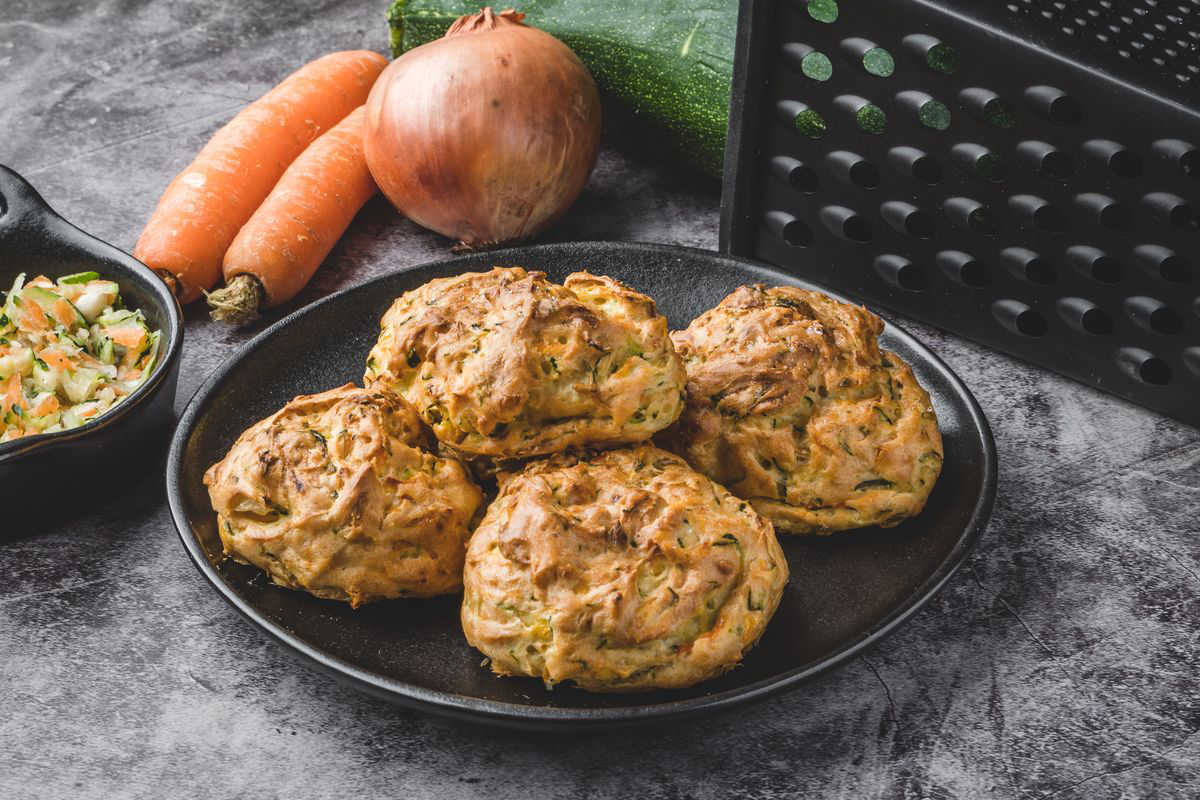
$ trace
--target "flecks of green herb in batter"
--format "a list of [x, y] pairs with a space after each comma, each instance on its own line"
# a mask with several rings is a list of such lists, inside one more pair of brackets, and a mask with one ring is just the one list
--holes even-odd
[[289, 510], [285, 507], [276, 503], [268, 497], [263, 496], [263, 500], [264, 504], [273, 511], [281, 516], [289, 516]]
[[894, 485], [892, 481], [880, 478], [863, 481], [855, 486], [855, 491], [860, 491], [871, 488], [889, 488]]

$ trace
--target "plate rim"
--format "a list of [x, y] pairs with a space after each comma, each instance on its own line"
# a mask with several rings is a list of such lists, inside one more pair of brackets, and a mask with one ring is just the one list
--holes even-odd
[[[211, 563], [190, 526], [182, 494], [183, 455], [202, 406], [235, 367], [266, 340], [301, 317], [354, 292], [366, 292], [379, 283], [411, 271], [440, 267], [473, 257], [469, 255], [415, 264], [332, 293], [286, 315], [244, 343], [212, 372], [191, 395], [172, 434], [166, 466], [167, 499], [174, 528], [192, 562], [217, 592], [245, 618], [307, 665], [365, 692], [405, 707], [459, 719], [528, 729], [599, 728], [676, 720], [757, 702], [839, 667], [894, 632], [936, 596], [955, 573], [978, 542], [990, 518], [997, 491], [998, 464], [992, 429], [971, 390], [936, 353], [887, 317], [882, 317], [890, 333], [921, 354], [963, 401], [983, 447], [983, 489], [957, 542], [941, 563], [908, 598], [863, 634], [824, 658], [744, 686], [712, 694], [661, 703], [604, 708], [568, 708], [510, 703], [422, 687], [367, 671], [307, 643], [262, 615], [255, 607], [237, 595]], [[688, 257], [732, 262], [769, 282], [781, 277], [811, 286], [833, 298], [854, 304], [855, 300], [798, 275], [793, 275], [759, 262], [710, 250], [657, 243], [605, 241], [568, 241], [505, 248], [489, 254], [500, 264], [518, 254], [572, 249], [653, 251]]]

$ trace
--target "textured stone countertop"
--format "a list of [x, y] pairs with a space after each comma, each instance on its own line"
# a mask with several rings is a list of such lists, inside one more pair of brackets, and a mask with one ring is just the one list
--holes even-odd
[[[576, 798], [1195, 798], [1200, 785], [1200, 432], [926, 326], [901, 321], [942, 355], [976, 393], [994, 428], [1002, 472], [994, 517], [978, 548], [941, 594], [896, 634], [845, 667], [757, 706], [672, 727], [583, 737], [527, 735], [459, 724], [388, 706], [302, 667], [232, 610], [190, 564], [169, 521], [159, 467], [125, 497], [70, 520], [0, 536], [0, 798], [225, 798], [229, 797]], [[0, 4], [0, 161], [23, 173], [59, 212], [98, 236], [130, 249], [163, 187], [225, 119], [300, 63], [336, 48], [385, 49], [384, 1], [254, 2], [2, 0]], [[612, 125], [592, 184], [551, 238], [643, 240], [716, 248], [719, 187], [681, 175]], [[397, 218], [382, 201], [372, 201], [301, 299], [306, 300], [446, 253], [447, 242]], [[189, 310], [177, 409], [206, 375], [253, 334], [210, 324], [196, 308]]]

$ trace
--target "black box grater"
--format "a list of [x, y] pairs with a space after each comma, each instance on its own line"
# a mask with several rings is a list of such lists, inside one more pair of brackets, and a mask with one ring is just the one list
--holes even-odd
[[721, 250], [771, 262], [867, 302], [929, 322], [1195, 425], [1200, 425], [1200, 280], [1200, 0], [1018, 0], [1004, 4], [959, 0], [742, 0], [722, 203]]

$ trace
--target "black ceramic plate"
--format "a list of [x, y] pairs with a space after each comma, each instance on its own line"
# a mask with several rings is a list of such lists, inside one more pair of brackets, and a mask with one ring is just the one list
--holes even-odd
[[328, 298], [290, 316], [258, 336], [205, 383], [186, 408], [171, 446], [167, 478], [172, 514], [188, 553], [217, 590], [251, 621], [311, 663], [360, 688], [402, 704], [480, 720], [542, 728], [629, 723], [715, 710], [768, 695], [845, 661], [904, 621], [942, 586], [984, 529], [994, 499], [996, 472], [994, 448], [987, 422], [966, 387], [939, 359], [906, 333], [889, 324], [883, 342], [910, 363], [932, 397], [945, 439], [945, 467], [928, 505], [919, 517], [891, 530], [871, 529], [824, 538], [786, 538], [784, 544], [792, 577], [780, 608], [760, 643], [732, 673], [692, 689], [623, 695], [590, 694], [564, 685], [548, 691], [534, 679], [496, 677], [480, 665], [481, 655], [466, 644], [458, 620], [459, 597], [395, 601], [357, 609], [273, 586], [255, 569], [221, 559], [221, 548], [202, 478], [207, 467], [221, 458], [242, 430], [296, 396], [360, 380], [366, 354], [378, 335], [378, 319], [396, 296], [431, 279], [503, 264], [545, 270], [556, 282], [578, 268], [611, 275], [654, 297], [674, 328], [682, 327], [739, 285], [750, 282], [808, 286], [803, 281], [753, 263], [703, 251], [642, 244], [572, 242], [473, 255], [405, 270]]

